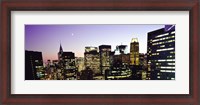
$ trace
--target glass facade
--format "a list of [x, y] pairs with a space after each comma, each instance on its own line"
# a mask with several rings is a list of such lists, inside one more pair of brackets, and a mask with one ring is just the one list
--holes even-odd
[[147, 57], [147, 61], [150, 66], [150, 70], [151, 74], [150, 79], [153, 80], [174, 80], [175, 78], [175, 26], [173, 25], [166, 25], [165, 28], [159, 29], [148, 33]]

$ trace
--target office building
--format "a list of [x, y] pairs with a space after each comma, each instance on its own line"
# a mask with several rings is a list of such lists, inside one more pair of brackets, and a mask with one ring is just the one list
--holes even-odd
[[147, 66], [148, 68], [147, 63], [147, 54], [141, 53], [139, 53], [139, 65], [140, 65], [142, 69], [140, 73], [141, 73], [142, 79], [143, 80], [147, 80], [148, 79], [147, 76]]
[[94, 74], [99, 74], [100, 72], [100, 59], [99, 54], [97, 48], [98, 47], [85, 47], [84, 58], [85, 69], [86, 68], [87, 68], [93, 71]]
[[137, 38], [132, 38], [132, 40], [130, 44], [130, 65], [139, 65], [139, 43]]
[[60, 48], [58, 54], [58, 61], [60, 66], [62, 70], [63, 76], [64, 74], [64, 79], [71, 80], [72, 80], [76, 79], [76, 75], [77, 71], [75, 63], [75, 56], [73, 52], [64, 52], [61, 45], [60, 44]]
[[127, 46], [125, 45], [120, 45], [116, 47], [115, 52], [120, 52], [115, 55], [113, 55], [113, 62], [111, 66], [111, 69], [110, 70], [106, 70], [105, 73], [105, 79], [108, 80], [130, 80], [131, 78], [131, 74], [132, 76], [131, 70], [129, 68], [130, 59], [130, 55], [126, 53], [125, 52]]
[[112, 64], [120, 64], [122, 66], [129, 66], [130, 64], [130, 54], [126, 53], [125, 53], [127, 46], [128, 45], [120, 45], [118, 46], [117, 46], [115, 51], [118, 51], [119, 53], [113, 56], [114, 60], [113, 61], [114, 63]]
[[110, 66], [111, 61], [110, 63], [111, 48], [111, 45], [100, 45], [99, 47], [100, 61], [100, 66], [101, 72], [104, 76], [105, 72], [105, 70], [109, 70], [111, 65]]
[[25, 54], [25, 80], [35, 80], [44, 79], [44, 75], [45, 73], [43, 67], [43, 63], [42, 52], [32, 51], [27, 51], [26, 49]]
[[84, 57], [76, 57], [75, 59], [76, 67], [78, 70], [78, 72], [80, 72], [85, 69], [84, 61]]
[[175, 25], [166, 25], [165, 27], [148, 33], [148, 39], [147, 56], [147, 61], [150, 67], [150, 70], [151, 74], [150, 79], [157, 80], [174, 80], [175, 78]]

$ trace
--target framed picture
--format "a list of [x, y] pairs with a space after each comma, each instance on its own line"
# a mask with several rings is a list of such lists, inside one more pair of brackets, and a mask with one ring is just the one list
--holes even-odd
[[154, 0], [118, 0], [114, 1], [110, 0], [85, 0], [84, 2], [80, 0], [42, 0], [38, 1], [30, 0], [25, 1], [21, 0], [6, 0], [1, 2], [1, 72], [1, 104], [123, 104], [146, 105], [200, 105], [199, 75], [199, 28], [199, 0], [170, 0], [166, 1]]

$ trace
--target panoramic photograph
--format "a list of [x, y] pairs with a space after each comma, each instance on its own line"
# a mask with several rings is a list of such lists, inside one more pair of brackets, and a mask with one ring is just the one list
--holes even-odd
[[175, 80], [175, 25], [173, 24], [104, 24], [64, 24], [62, 25], [58, 24], [53, 25], [37, 24], [25, 24], [25, 80]]

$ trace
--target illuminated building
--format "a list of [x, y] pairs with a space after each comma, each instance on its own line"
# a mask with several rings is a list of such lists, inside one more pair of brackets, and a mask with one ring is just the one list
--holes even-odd
[[99, 54], [97, 50], [97, 47], [85, 47], [84, 58], [85, 69], [86, 68], [87, 68], [93, 71], [94, 74], [99, 74], [100, 72], [100, 59]]
[[84, 58], [82, 57], [77, 57], [75, 58], [76, 68], [78, 69], [78, 73], [79, 72], [85, 69], [84, 60]]
[[139, 65], [141, 65], [145, 68], [147, 68], [147, 54], [141, 53], [139, 53]]
[[142, 70], [140, 71], [141, 75], [141, 79], [144, 80], [148, 79], [147, 76], [147, 54], [141, 53], [139, 53], [139, 65], [141, 66]]
[[101, 72], [104, 76], [105, 72], [105, 70], [109, 70], [111, 65], [110, 64], [110, 60], [111, 50], [111, 46], [109, 45], [100, 45], [99, 47], [100, 61], [100, 66]]
[[130, 59], [130, 55], [125, 53], [126, 47], [128, 46], [124, 45], [121, 45], [117, 46], [115, 51], [118, 51], [119, 53], [118, 55], [114, 55], [113, 58], [113, 64], [112, 62], [111, 68], [110, 70], [106, 70], [105, 77], [106, 80], [130, 80], [131, 78], [132, 73], [130, 69], [129, 68]]
[[121, 64], [119, 65], [128, 66], [129, 66], [130, 62], [130, 54], [125, 53], [125, 52], [127, 45], [120, 45], [118, 46], [117, 46], [115, 51], [119, 51], [119, 54], [114, 55], [113, 58], [114, 56], [114, 61], [113, 61], [116, 65], [117, 62]]
[[164, 28], [153, 31], [148, 33], [148, 41], [147, 60], [150, 67], [151, 75], [150, 75], [151, 77], [150, 78], [154, 80], [174, 80], [175, 78], [175, 25], [166, 25]]
[[58, 53], [58, 58], [59, 64], [61, 67], [64, 77], [65, 78], [63, 79], [72, 80], [76, 79], [76, 74], [77, 72], [75, 64], [75, 56], [73, 52], [64, 52], [61, 45], [60, 44], [60, 49]]
[[132, 38], [130, 45], [130, 68], [132, 72], [132, 79], [135, 80], [141, 80], [142, 78], [142, 72], [143, 70], [141, 64], [140, 66], [139, 55], [139, 43], [137, 38]]
[[130, 65], [139, 65], [139, 43], [137, 38], [132, 38], [132, 40], [130, 44]]
[[35, 80], [44, 79], [44, 75], [45, 73], [43, 69], [43, 63], [42, 52], [32, 51], [27, 51], [26, 49], [25, 54], [25, 80]]
[[98, 48], [96, 47], [89, 46], [85, 47], [85, 52], [90, 52], [94, 51], [98, 52]]

